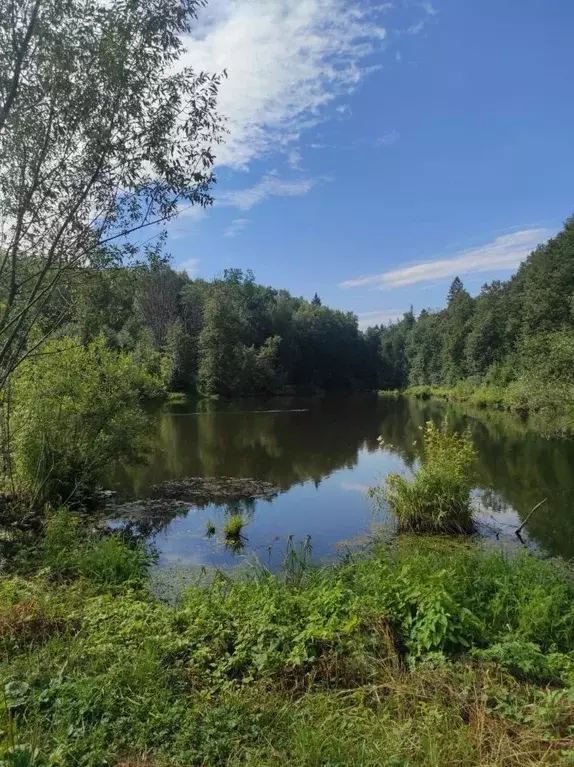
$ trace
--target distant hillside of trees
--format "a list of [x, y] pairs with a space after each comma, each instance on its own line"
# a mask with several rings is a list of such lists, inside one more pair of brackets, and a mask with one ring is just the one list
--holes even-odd
[[559, 398], [573, 399], [574, 385], [574, 217], [571, 217], [557, 236], [535, 249], [508, 281], [496, 281], [484, 285], [479, 295], [473, 298], [457, 276], [448, 291], [446, 307], [439, 311], [423, 310], [416, 318], [412, 311], [406, 313], [401, 321], [380, 330], [379, 386], [384, 389], [401, 389], [411, 386], [435, 386], [452, 387], [464, 380], [476, 386], [511, 387], [518, 399], [536, 397], [541, 401]]
[[107, 347], [130, 352], [149, 369], [160, 370], [171, 391], [196, 391], [205, 395], [239, 396], [405, 388], [415, 386], [453, 387], [463, 381], [475, 386], [510, 388], [551, 397], [570, 397], [570, 387], [574, 387], [574, 217], [557, 236], [535, 250], [510, 280], [485, 284], [478, 296], [472, 297], [457, 276], [451, 285], [444, 310], [407, 312], [399, 323], [359, 331], [356, 314], [326, 308], [317, 293], [311, 301], [292, 296], [289, 292], [258, 284], [251, 270], [229, 269], [212, 281], [191, 278], [171, 268], [165, 259], [153, 254], [147, 263], [130, 269], [116, 268], [84, 272], [62, 287], [58, 310], [65, 304], [70, 307], [60, 332], [86, 344], [103, 334]]

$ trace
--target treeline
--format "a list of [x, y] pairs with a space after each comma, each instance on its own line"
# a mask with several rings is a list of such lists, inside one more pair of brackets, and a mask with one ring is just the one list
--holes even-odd
[[376, 388], [379, 360], [378, 333], [362, 334], [355, 314], [325, 308], [317, 294], [310, 302], [281, 290], [257, 284], [252, 271], [229, 269], [212, 281], [193, 279], [173, 269], [162, 259], [152, 258], [149, 263], [130, 269], [110, 269], [83, 273], [68, 286], [70, 312], [59, 333], [78, 339], [84, 345], [103, 335], [108, 348], [129, 352], [152, 373], [161, 368], [167, 390], [193, 392], [203, 395], [238, 396], [300, 392], [309, 393]]
[[514, 405], [535, 408], [549, 402], [574, 400], [574, 217], [568, 220], [560, 233], [532, 253], [509, 281], [497, 281], [484, 285], [478, 296], [472, 298], [457, 276], [450, 287], [445, 308], [439, 311], [423, 310], [416, 318], [412, 311], [406, 313], [400, 322], [380, 329], [380, 347], [379, 388], [384, 389], [402, 389], [415, 386], [453, 387], [465, 384], [471, 388], [483, 387], [508, 391]]

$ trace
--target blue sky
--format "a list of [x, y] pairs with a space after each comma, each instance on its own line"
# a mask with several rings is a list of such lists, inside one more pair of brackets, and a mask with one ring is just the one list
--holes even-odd
[[574, 210], [572, 183], [574, 164], [574, 101], [572, 97], [574, 2], [567, 0], [436, 0], [429, 2], [355, 0], [211, 0], [187, 46], [186, 60], [199, 68], [230, 73], [220, 93], [220, 110], [228, 117], [229, 137], [218, 153], [216, 203], [208, 212], [189, 211], [169, 226], [169, 247], [175, 267], [185, 267], [191, 275], [209, 278], [226, 267], [252, 268], [259, 281], [311, 298], [316, 290], [326, 304], [358, 313], [362, 327], [398, 316], [412, 304], [416, 309], [442, 307], [450, 281], [457, 273], [474, 294], [484, 282], [509, 276], [534, 245], [554, 233]]

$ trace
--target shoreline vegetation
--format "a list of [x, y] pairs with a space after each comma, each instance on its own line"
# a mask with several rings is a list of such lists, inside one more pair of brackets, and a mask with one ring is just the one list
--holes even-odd
[[[462, 765], [488, 764], [497, 767], [571, 763], [574, 746], [574, 570], [566, 563], [520, 547], [506, 549], [466, 534], [473, 529], [469, 501], [475, 455], [469, 434], [457, 434], [429, 422], [420, 434], [424, 447], [421, 464], [410, 479], [392, 474], [372, 493], [376, 501], [388, 504], [400, 524], [396, 537], [318, 567], [311, 559], [311, 543], [287, 542], [282, 566], [275, 574], [253, 559], [234, 572], [200, 572], [176, 598], [164, 603], [154, 592], [149, 573], [155, 559], [139, 537], [94, 528], [88, 517], [63, 509], [48, 513], [39, 532], [13, 531], [15, 545], [0, 577], [0, 685], [3, 689], [0, 761], [10, 767], [42, 767], [110, 764], [118, 767], [263, 766], [276, 767]], [[235, 514], [222, 531], [227, 546], [240, 548], [245, 519]], [[206, 537], [218, 533], [213, 522], [207, 523]]]
[[42, 540], [21, 556], [11, 575], [0, 578], [0, 647], [4, 729], [0, 758], [8, 766], [89, 765], [338, 765], [510, 765], [569, 764], [574, 744], [574, 574], [567, 565], [522, 549], [511, 553], [470, 542], [467, 537], [401, 535], [390, 545], [375, 545], [368, 554], [355, 554], [320, 568], [312, 565], [304, 548], [287, 550], [282, 569], [274, 575], [255, 562], [237, 575], [220, 573], [187, 589], [176, 605], [163, 604], [151, 594], [147, 574], [151, 562], [140, 544], [130, 543], [116, 533], [102, 538], [87, 530], [76, 516], [63, 509], [48, 518]]
[[535, 429], [544, 434], [570, 434], [574, 432], [574, 404], [573, 391], [565, 392], [556, 386], [550, 391], [539, 389], [530, 396], [527, 391], [518, 387], [498, 387], [474, 384], [464, 381], [452, 387], [421, 385], [408, 387], [404, 389], [378, 390], [378, 397], [391, 399], [403, 396], [409, 396], [422, 400], [437, 399], [452, 403], [460, 403], [480, 410], [484, 409], [510, 413], [524, 419], [528, 418]]

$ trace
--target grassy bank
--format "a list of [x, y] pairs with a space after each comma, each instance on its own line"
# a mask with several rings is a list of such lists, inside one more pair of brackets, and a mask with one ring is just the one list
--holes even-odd
[[[422, 399], [436, 398], [455, 403], [464, 403], [477, 408], [505, 411], [532, 418], [534, 426], [541, 431], [554, 433], [561, 432], [569, 433], [574, 431], [574, 392], [571, 386], [561, 386], [557, 384], [550, 386], [540, 383], [530, 385], [518, 380], [507, 387], [501, 387], [482, 385], [475, 385], [469, 382], [462, 382], [453, 387], [415, 386], [405, 389], [403, 394]], [[387, 392], [379, 392], [379, 396], [388, 396]], [[390, 396], [396, 396], [396, 392], [392, 391]]]
[[401, 538], [393, 547], [375, 548], [370, 555], [315, 569], [291, 552], [277, 577], [256, 566], [241, 578], [217, 577], [212, 584], [190, 588], [176, 607], [158, 603], [147, 586], [147, 560], [140, 548], [128, 546], [117, 537], [92, 538], [67, 515], [62, 513], [48, 525], [46, 538], [28, 557], [23, 554], [14, 573], [0, 580], [0, 641], [4, 695], [1, 756], [6, 765], [304, 765], [498, 765], [571, 764], [574, 747], [574, 583], [569, 568], [524, 552], [511, 556], [443, 538]]

